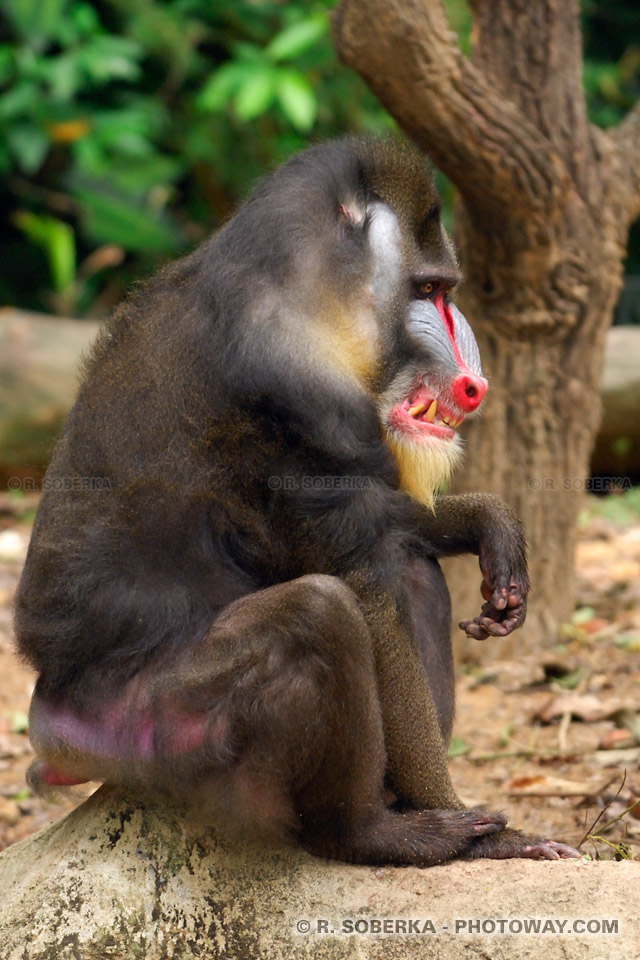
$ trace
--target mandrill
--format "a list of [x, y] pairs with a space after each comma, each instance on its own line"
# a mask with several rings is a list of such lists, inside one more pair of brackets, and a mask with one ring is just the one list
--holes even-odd
[[461, 276], [452, 245], [444, 230], [432, 175], [418, 151], [393, 141], [347, 139], [311, 148], [270, 175], [224, 227], [190, 254], [133, 291], [99, 337], [51, 464], [17, 598], [16, 621], [20, 654], [39, 672], [31, 709], [30, 733], [38, 758], [30, 770], [30, 784], [41, 790], [93, 780], [190, 800], [206, 817], [218, 807], [241, 824], [285, 832], [316, 855], [359, 863], [432, 865], [457, 857], [570, 857], [578, 854], [566, 845], [506, 829], [503, 814], [464, 808], [452, 787], [445, 756], [455, 710], [449, 596], [437, 558], [464, 553], [479, 555], [485, 603], [480, 616], [462, 624], [472, 637], [504, 636], [523, 623], [528, 585], [524, 540], [517, 518], [497, 496], [437, 496], [459, 457], [458, 425], [477, 410], [487, 390], [474, 335], [450, 297]]

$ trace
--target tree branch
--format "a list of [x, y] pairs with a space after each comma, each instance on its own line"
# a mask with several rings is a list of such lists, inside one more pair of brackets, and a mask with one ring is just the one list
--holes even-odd
[[342, 0], [333, 18], [334, 43], [343, 62], [358, 71], [391, 114], [457, 186], [467, 202], [468, 209], [483, 216], [514, 218], [517, 208], [539, 210], [550, 209], [569, 176], [546, 136], [507, 98], [498, 94], [482, 72], [464, 57], [450, 28], [442, 0], [350, 0]]
[[495, 92], [508, 98], [552, 145], [553, 150], [561, 157], [579, 193], [584, 197], [589, 194], [593, 155], [582, 77], [582, 35], [578, 0], [538, 0], [534, 3], [518, 0], [471, 0], [474, 22], [473, 64], [494, 87]]
[[639, 100], [622, 121], [616, 126], [606, 131], [614, 146], [619, 167], [619, 175], [620, 179], [617, 185], [618, 192], [625, 197], [624, 214], [628, 226], [640, 216], [640, 164], [638, 160], [640, 153], [640, 102]]

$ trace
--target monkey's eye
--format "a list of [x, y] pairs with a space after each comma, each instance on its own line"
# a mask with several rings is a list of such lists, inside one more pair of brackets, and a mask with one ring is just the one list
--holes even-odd
[[415, 294], [418, 299], [431, 299], [437, 292], [439, 288], [439, 283], [432, 281], [426, 281], [415, 284]]

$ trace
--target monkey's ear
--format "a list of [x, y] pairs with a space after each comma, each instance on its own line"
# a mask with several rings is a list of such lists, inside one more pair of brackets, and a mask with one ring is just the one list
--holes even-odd
[[338, 204], [337, 231], [338, 240], [346, 243], [351, 247], [361, 248], [365, 242], [370, 218], [366, 209], [356, 201]]
[[364, 210], [358, 205], [357, 200], [349, 203], [340, 203], [338, 206], [338, 213], [340, 221], [356, 226], [361, 226], [366, 218], [366, 210]]

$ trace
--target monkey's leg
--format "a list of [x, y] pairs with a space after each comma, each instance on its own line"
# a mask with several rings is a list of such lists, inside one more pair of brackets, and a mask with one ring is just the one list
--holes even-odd
[[383, 784], [386, 759], [371, 638], [355, 597], [340, 580], [323, 576], [309, 576], [247, 596], [227, 607], [197, 648], [179, 650], [139, 675], [111, 701], [100, 700], [96, 684], [87, 703], [88, 688], [61, 704], [36, 699], [32, 716], [34, 742], [45, 762], [64, 777], [96, 779], [195, 797], [198, 807], [208, 795], [223, 790], [228, 806], [239, 805], [239, 819], [294, 824], [303, 845], [314, 854], [357, 862], [430, 864], [447, 860], [467, 850], [474, 839], [505, 826], [503, 817], [476, 810], [391, 811], [385, 806]]
[[373, 640], [386, 747], [388, 756], [388, 774], [392, 788], [401, 801], [416, 809], [465, 810], [455, 791], [448, 770], [445, 742], [441, 733], [440, 720], [429, 682], [416, 643], [409, 637], [407, 618], [399, 612], [396, 595], [374, 588], [357, 573], [348, 581], [358, 596]]
[[[378, 649], [376, 664], [380, 687], [386, 747], [389, 755], [388, 768], [391, 785], [401, 800], [418, 809], [434, 807], [450, 810], [463, 810], [464, 806], [456, 794], [448, 772], [446, 746], [441, 734], [441, 728], [429, 682], [412, 644], [396, 620], [390, 615], [377, 637]], [[579, 852], [568, 845], [549, 840], [527, 836], [516, 830], [506, 830], [477, 838], [461, 856], [465, 859], [485, 858], [496, 859], [516, 858], [555, 859], [580, 857]], [[385, 623], [385, 616], [378, 612], [376, 620], [379, 626]]]
[[[408, 565], [403, 578], [410, 601], [411, 616], [422, 665], [428, 679], [439, 720], [439, 727], [445, 747], [450, 738], [454, 703], [454, 676], [451, 649], [448, 589], [436, 562], [414, 559]], [[462, 857], [466, 859], [481, 858], [499, 859], [517, 857], [555, 859], [580, 856], [578, 852], [568, 845], [554, 841], [527, 836], [516, 830], [508, 828], [494, 835], [479, 838]]]

